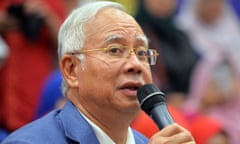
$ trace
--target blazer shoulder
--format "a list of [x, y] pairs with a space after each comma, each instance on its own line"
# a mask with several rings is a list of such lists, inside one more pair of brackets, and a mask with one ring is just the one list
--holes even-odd
[[34, 144], [52, 143], [56, 143], [65, 141], [67, 140], [62, 140], [65, 138], [64, 133], [64, 132], [60, 123], [60, 121], [57, 116], [60, 110], [53, 110], [55, 111], [51, 112], [45, 116], [26, 125], [20, 128], [9, 135], [2, 143], [3, 144], [31, 144], [35, 143]]

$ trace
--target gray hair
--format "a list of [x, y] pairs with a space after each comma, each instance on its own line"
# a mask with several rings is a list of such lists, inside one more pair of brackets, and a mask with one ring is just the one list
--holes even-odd
[[[71, 12], [71, 13], [66, 19], [60, 28], [58, 35], [58, 57], [59, 61], [60, 61], [63, 55], [68, 53], [72, 53], [81, 49], [84, 47], [85, 38], [84, 27], [86, 23], [87, 22], [91, 19], [95, 17], [100, 10], [104, 8], [109, 7], [115, 8], [120, 10], [125, 11], [125, 8], [120, 4], [115, 2], [105, 1], [99, 1], [95, 2], [90, 2], [81, 6], [81, 7], [77, 8]], [[62, 83], [62, 91], [63, 95], [66, 95], [66, 92], [68, 88], [68, 86], [65, 80], [63, 78]], [[84, 59], [84, 55], [77, 55], [78, 59], [82, 61]]]

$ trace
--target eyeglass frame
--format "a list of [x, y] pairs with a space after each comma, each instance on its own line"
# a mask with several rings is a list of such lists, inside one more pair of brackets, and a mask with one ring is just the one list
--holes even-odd
[[[98, 51], [103, 51], [105, 52], [111, 48], [109, 47], [104, 47], [106, 48], [101, 48], [89, 49], [85, 50], [87, 49], [82, 49], [75, 52], [70, 53], [73, 55], [78, 54], [85, 54]], [[146, 57], [151, 58], [152, 56], [155, 60], [154, 61], [154, 63], [150, 63], [149, 61], [152, 61], [149, 59], [148, 58], [148, 65], [154, 66], [152, 65], [155, 65], [157, 60], [156, 61], [157, 57], [158, 55], [159, 57], [159, 52], [158, 54], [157, 50], [153, 49], [145, 48], [144, 49], [148, 50], [146, 51], [150, 51], [154, 54]], [[139, 55], [137, 54], [135, 49], [139, 49], [137, 48], [128, 48], [125, 46], [121, 46], [121, 48], [128, 49], [130, 49], [129, 53], [128, 51], [129, 55], [133, 52], [134, 52], [134, 53], [137, 57], [139, 60]], [[148, 53], [150, 52], [146, 52]]]

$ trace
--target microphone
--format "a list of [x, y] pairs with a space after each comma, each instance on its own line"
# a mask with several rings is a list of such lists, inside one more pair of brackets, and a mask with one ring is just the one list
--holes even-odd
[[154, 84], [146, 84], [144, 85], [138, 89], [137, 94], [138, 99], [140, 103], [141, 108], [153, 119], [158, 126], [159, 129], [161, 129], [165, 127], [170, 124], [174, 123], [174, 122], [168, 110], [165, 99], [165, 94], [158, 89]]

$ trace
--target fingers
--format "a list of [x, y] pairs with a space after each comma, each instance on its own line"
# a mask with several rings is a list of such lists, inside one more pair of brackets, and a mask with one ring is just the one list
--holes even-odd
[[173, 124], [172, 124], [161, 130], [161, 135], [166, 137], [179, 133], [183, 131], [189, 134], [190, 135], [191, 135], [190, 132], [183, 127], [176, 123], [175, 123]]
[[163, 129], [159, 132], [154, 135], [153, 136], [150, 140], [149, 143], [152, 144], [195, 144], [194, 138], [192, 136], [190, 132], [181, 126], [175, 123], [175, 124], [170, 125]]

